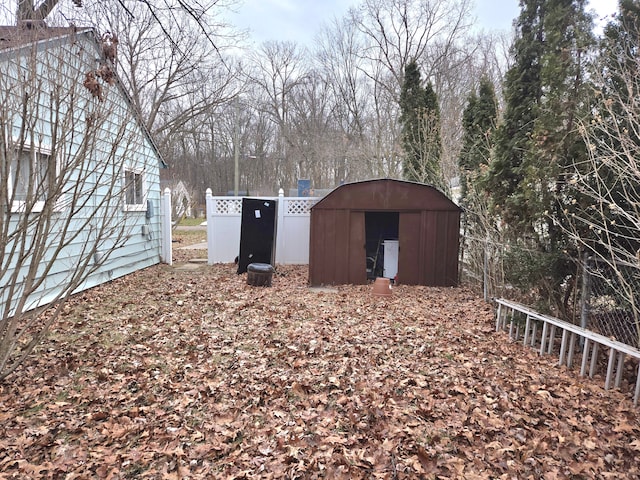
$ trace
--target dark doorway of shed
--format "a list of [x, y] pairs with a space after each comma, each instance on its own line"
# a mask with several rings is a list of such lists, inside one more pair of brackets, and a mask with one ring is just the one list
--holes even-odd
[[[367, 278], [370, 280], [380, 277], [394, 278], [397, 272], [398, 256], [399, 220], [399, 212], [365, 212], [366, 258], [366, 264]], [[387, 258], [385, 265], [385, 249]]]

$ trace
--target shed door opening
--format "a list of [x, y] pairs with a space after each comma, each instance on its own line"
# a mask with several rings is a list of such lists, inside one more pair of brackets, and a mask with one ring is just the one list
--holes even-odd
[[[398, 268], [398, 252], [397, 243], [399, 236], [399, 212], [365, 212], [366, 264], [367, 274], [367, 278], [371, 280], [377, 277], [389, 276], [387, 278], [394, 278]], [[387, 259], [385, 263], [385, 250]]]

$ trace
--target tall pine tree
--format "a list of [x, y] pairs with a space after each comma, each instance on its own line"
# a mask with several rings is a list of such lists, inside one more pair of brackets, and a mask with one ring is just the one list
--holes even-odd
[[595, 44], [592, 19], [586, 12], [586, 0], [547, 0], [544, 30], [545, 49], [542, 58], [541, 79], [543, 87], [543, 100], [532, 134], [532, 145], [525, 162], [526, 170], [524, 185], [532, 187], [522, 189], [535, 230], [536, 246], [540, 253], [536, 264], [541, 266], [541, 270], [533, 273], [561, 313], [567, 314], [568, 302], [573, 282], [566, 281], [573, 278], [578, 252], [567, 234], [567, 215], [572, 189], [568, 180], [573, 172], [573, 165], [584, 163], [588, 157], [587, 147], [577, 125], [590, 115], [592, 87], [587, 80], [590, 60]]
[[464, 212], [463, 220], [464, 236], [462, 251], [466, 263], [472, 269], [484, 271], [483, 284], [485, 295], [493, 294], [494, 283], [490, 278], [495, 278], [496, 272], [490, 265], [495, 263], [487, 259], [496, 257], [494, 249], [490, 248], [490, 239], [496, 239], [497, 230], [494, 219], [489, 215], [487, 207], [487, 197], [482, 190], [481, 178], [489, 163], [493, 146], [497, 117], [497, 103], [493, 84], [486, 78], [482, 78], [477, 92], [473, 91], [468, 98], [462, 121], [464, 131], [461, 150], [458, 160], [462, 193], [460, 202]]
[[[621, 0], [619, 4], [619, 14], [605, 27], [594, 77], [598, 83], [596, 87], [596, 103], [593, 109], [597, 114], [590, 125], [589, 138], [592, 156], [592, 162], [576, 163], [578, 187], [585, 201], [578, 201], [574, 210], [576, 232], [589, 250], [609, 262], [621, 259], [625, 262], [635, 264], [636, 255], [640, 248], [640, 220], [638, 220], [637, 207], [640, 203], [640, 177], [637, 166], [640, 161], [640, 114], [637, 105], [640, 88], [640, 66], [637, 59], [640, 49], [640, 3], [636, 0]], [[605, 204], [608, 208], [596, 208]]]
[[514, 64], [507, 72], [504, 85], [505, 108], [502, 121], [496, 133], [495, 153], [486, 180], [486, 188], [491, 195], [493, 209], [517, 238], [519, 232], [530, 230], [526, 213], [524, 200], [521, 189], [525, 174], [524, 160], [531, 144], [531, 136], [542, 98], [541, 68], [543, 51], [543, 25], [545, 0], [522, 0], [521, 5], [521, 12], [516, 25], [516, 37], [511, 49]]
[[469, 184], [475, 182], [479, 176], [481, 167], [486, 168], [489, 164], [494, 141], [494, 133], [497, 122], [497, 101], [493, 84], [486, 77], [481, 79], [477, 95], [475, 91], [470, 94], [468, 98], [462, 121], [464, 131], [461, 150], [458, 162], [460, 169], [463, 203], [466, 203], [465, 199], [469, 190]]
[[586, 0], [523, 0], [513, 51], [515, 63], [507, 74], [505, 85], [506, 108], [503, 121], [498, 131], [495, 153], [486, 181], [494, 209], [499, 216], [512, 243], [511, 280], [527, 290], [536, 292], [561, 314], [565, 314], [573, 283], [574, 267], [564, 225], [567, 196], [567, 177], [575, 161], [587, 156], [586, 146], [578, 132], [578, 120], [589, 114], [589, 106], [586, 81], [587, 61], [593, 47], [592, 21], [585, 11]]
[[430, 184], [444, 190], [445, 184], [442, 177], [440, 164], [442, 151], [440, 128], [440, 113], [437, 96], [430, 82], [423, 87], [419, 67], [414, 59], [405, 66], [405, 75], [400, 97], [400, 122], [402, 129], [402, 143], [404, 154], [403, 169], [404, 177], [409, 180]]

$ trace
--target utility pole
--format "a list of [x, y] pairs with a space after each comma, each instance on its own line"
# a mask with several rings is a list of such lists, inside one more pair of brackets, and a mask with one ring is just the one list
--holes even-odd
[[234, 196], [238, 196], [239, 190], [239, 148], [238, 144], [239, 130], [239, 103], [236, 98], [235, 112], [234, 135]]

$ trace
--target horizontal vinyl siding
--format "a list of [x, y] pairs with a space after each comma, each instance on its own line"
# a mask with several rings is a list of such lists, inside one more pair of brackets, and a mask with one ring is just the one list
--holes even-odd
[[[62, 158], [81, 158], [86, 168], [107, 174], [100, 179], [96, 173], [87, 179], [85, 191], [93, 189], [98, 181], [97, 193], [89, 199], [86, 205], [73, 215], [69, 229], [80, 233], [77, 238], [70, 242], [53, 265], [44, 285], [32, 299], [33, 305], [46, 303], [60, 293], [60, 286], [82, 259], [81, 255], [87, 244], [92, 245], [96, 238], [87, 223], [96, 207], [105, 196], [115, 194], [105, 209], [117, 224], [124, 225], [126, 232], [124, 245], [114, 250], [105, 264], [87, 278], [79, 290], [92, 287], [104, 282], [159, 263], [161, 234], [159, 170], [161, 161], [147, 135], [139, 123], [119, 85], [104, 85], [104, 98], [102, 102], [90, 96], [83, 85], [86, 72], [96, 68], [100, 53], [95, 43], [88, 36], [78, 35], [75, 45], [55, 44], [48, 53], [43, 50], [39, 55], [38, 74], [43, 80], [41, 88], [46, 92], [62, 87], [74, 88], [76, 103], [59, 108], [58, 120], [63, 124], [73, 125], [74, 133], [59, 145], [66, 153]], [[148, 220], [144, 212], [124, 212], [120, 190], [123, 186], [122, 166], [144, 170], [147, 198], [153, 204], [154, 216]], [[27, 76], [31, 73], [23, 60], [19, 68], [14, 57], [3, 53], [0, 57], [0, 67], [4, 64], [13, 65], [12, 69], [3, 67], [4, 79], [0, 80], [0, 94], [5, 103], [15, 102], [13, 135], [20, 131], [19, 119], [20, 99], [18, 86], [7, 95], [8, 82], [17, 82], [16, 75]], [[37, 99], [40, 116], [36, 129], [45, 139], [44, 143], [50, 143], [53, 130], [50, 97], [45, 94]], [[82, 133], [87, 129], [86, 118], [94, 118], [92, 125], [99, 125], [94, 146], [85, 157], [81, 152]], [[80, 175], [77, 168], [65, 187], [69, 201], [74, 190], [73, 176]], [[54, 215], [61, 220], [68, 219], [72, 209], [67, 205]], [[0, 281], [4, 285], [12, 272], [18, 266], [14, 262]], [[51, 247], [50, 254], [60, 241], [54, 233], [48, 240]], [[7, 302], [7, 292], [4, 287], [0, 292], [0, 301]], [[142, 236], [141, 231], [146, 224], [150, 232], [150, 236]], [[113, 244], [113, 239], [106, 239], [104, 250]], [[15, 222], [20, 216], [12, 213], [10, 219]], [[111, 191], [109, 185], [114, 175], [116, 180]], [[119, 138], [117, 148], [113, 148], [114, 138]], [[98, 219], [89, 222], [95, 226]], [[20, 273], [27, 269], [24, 265]], [[81, 199], [88, 200], [85, 194]]]

